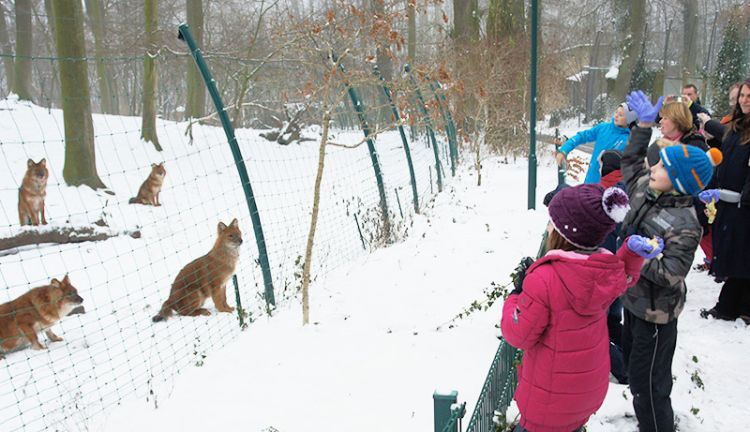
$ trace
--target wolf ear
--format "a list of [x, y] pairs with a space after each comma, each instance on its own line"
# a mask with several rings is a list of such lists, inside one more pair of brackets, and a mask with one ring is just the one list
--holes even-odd
[[218, 232], [221, 233], [226, 229], [227, 229], [227, 227], [223, 222], [219, 222], [218, 227]]
[[59, 287], [61, 286], [61, 282], [58, 279], [54, 278], [53, 278], [50, 283], [50, 285], [55, 287]]
[[38, 164], [41, 165], [47, 166], [46, 165], [46, 158], [42, 158]]
[[34, 164], [34, 162], [30, 157], [27, 161], [27, 167], [32, 167]]
[[62, 282], [64, 284], [70, 284], [69, 276], [70, 275], [66, 274]]
[[231, 227], [237, 227], [238, 225], [238, 221], [235, 217], [230, 224]]
[[151, 167], [153, 168], [157, 166], [157, 164], [153, 163], [151, 163]]

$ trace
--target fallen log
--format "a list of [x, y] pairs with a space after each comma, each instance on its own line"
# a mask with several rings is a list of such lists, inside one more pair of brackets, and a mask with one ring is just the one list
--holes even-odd
[[136, 239], [141, 237], [141, 232], [138, 230], [119, 232], [111, 231], [98, 226], [65, 226], [61, 227], [32, 229], [26, 229], [10, 237], [0, 238], [0, 256], [16, 253], [15, 249], [25, 246], [44, 244], [50, 243], [55, 244], [65, 244], [98, 241], [103, 241], [113, 237], [127, 235]]

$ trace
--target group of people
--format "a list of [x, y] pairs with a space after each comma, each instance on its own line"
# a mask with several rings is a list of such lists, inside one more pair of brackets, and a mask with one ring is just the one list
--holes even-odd
[[[706, 268], [723, 285], [717, 304], [700, 312], [703, 318], [750, 321], [750, 268], [747, 252], [750, 242], [750, 79], [729, 88], [731, 113], [717, 122], [700, 103], [696, 86], [684, 86], [681, 96], [660, 97], [655, 104], [641, 91], [632, 92], [618, 108], [612, 120], [581, 132], [566, 142], [556, 156], [561, 164], [572, 149], [585, 142], [595, 143], [590, 166], [583, 185], [557, 188], [545, 198], [550, 218], [544, 254], [535, 261], [525, 257], [517, 269], [514, 290], [504, 304], [501, 325], [505, 341], [524, 351], [515, 398], [521, 415], [516, 432], [566, 432], [582, 430], [589, 417], [602, 405], [612, 374], [617, 381], [630, 386], [639, 431], [674, 432], [675, 424], [671, 403], [672, 363], [677, 341], [677, 322], [686, 300], [686, 278], [700, 246], [707, 258], [696, 269]], [[652, 142], [653, 127], [660, 127], [661, 137]]]

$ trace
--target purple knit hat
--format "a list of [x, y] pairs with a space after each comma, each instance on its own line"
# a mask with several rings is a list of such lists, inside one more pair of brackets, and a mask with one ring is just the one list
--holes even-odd
[[550, 203], [548, 208], [551, 221], [556, 231], [562, 235], [566, 240], [575, 246], [585, 249], [593, 249], [601, 245], [606, 237], [615, 227], [616, 223], [622, 222], [629, 209], [629, 201], [625, 192], [615, 187], [605, 188], [598, 184], [585, 184], [560, 190], [554, 197]]

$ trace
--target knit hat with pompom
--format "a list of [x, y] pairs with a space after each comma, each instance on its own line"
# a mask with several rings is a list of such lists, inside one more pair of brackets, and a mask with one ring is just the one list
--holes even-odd
[[723, 158], [721, 151], [715, 148], [711, 148], [706, 152], [694, 146], [680, 144], [663, 148], [659, 153], [660, 158], [676, 191], [685, 195], [695, 195], [702, 191], [713, 177], [714, 167], [720, 164]]
[[582, 249], [594, 249], [601, 245], [608, 234], [613, 231], [617, 223], [622, 222], [630, 208], [627, 193], [616, 187], [605, 188], [597, 184], [584, 184], [561, 190], [555, 195], [549, 205], [550, 218], [556, 231], [571, 244]]

